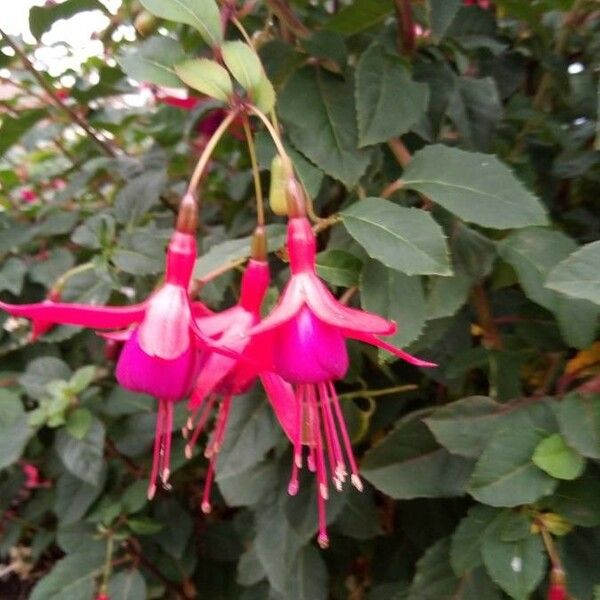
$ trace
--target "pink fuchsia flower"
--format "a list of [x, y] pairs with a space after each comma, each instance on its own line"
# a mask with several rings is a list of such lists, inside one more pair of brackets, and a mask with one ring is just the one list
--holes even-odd
[[[29, 340], [33, 342], [46, 333], [54, 327], [54, 323], [40, 319], [32, 319], [32, 325]], [[55, 289], [51, 289], [46, 298], [42, 303], [48, 305], [52, 305], [61, 301], [60, 292]]]
[[288, 222], [287, 245], [290, 261], [291, 277], [276, 307], [268, 317], [250, 331], [251, 335], [272, 332], [275, 371], [295, 386], [294, 461], [288, 491], [294, 496], [299, 488], [298, 472], [303, 462], [303, 445], [308, 447], [307, 463], [309, 470], [316, 472], [319, 527], [318, 543], [324, 548], [329, 544], [326, 529], [325, 504], [329, 497], [327, 466], [335, 487], [340, 490], [346, 479], [348, 465], [351, 473], [351, 482], [358, 490], [362, 490], [362, 484], [341, 408], [333, 382], [343, 377], [348, 369], [346, 339], [356, 339], [383, 349], [416, 366], [431, 367], [436, 365], [415, 357], [377, 337], [392, 334], [396, 328], [394, 323], [374, 314], [347, 307], [337, 300], [315, 273], [316, 240], [309, 222], [304, 216], [293, 216]]
[[20, 190], [19, 195], [21, 201], [26, 203], [30, 203], [35, 201], [38, 199], [38, 195], [36, 191], [28, 187]]
[[164, 486], [168, 483], [173, 413], [173, 403], [186, 397], [191, 390], [200, 362], [200, 355], [210, 343], [197, 328], [194, 318], [210, 312], [199, 303], [191, 304], [188, 290], [197, 254], [194, 234], [197, 223], [197, 210], [194, 198], [188, 194], [182, 201], [175, 231], [168, 246], [165, 283], [143, 303], [125, 307], [105, 307], [47, 301], [30, 305], [13, 305], [0, 302], [0, 308], [13, 315], [27, 317], [44, 326], [58, 323], [83, 326], [98, 330], [117, 329], [122, 331], [103, 334], [107, 338], [124, 342], [116, 369], [117, 380], [125, 388], [155, 396], [159, 403], [153, 462], [148, 494], [151, 498], [156, 490], [156, 483], [159, 476]]
[[218, 314], [201, 317], [195, 321], [204, 334], [214, 339], [219, 346], [239, 355], [239, 359], [218, 353], [210, 354], [199, 371], [196, 384], [189, 402], [191, 414], [183, 436], [190, 438], [186, 446], [186, 456], [190, 458], [195, 445], [214, 409], [218, 405], [213, 434], [205, 451], [205, 455], [210, 461], [206, 477], [201, 508], [206, 513], [211, 511], [210, 497], [217, 457], [223, 443], [233, 397], [246, 392], [259, 377], [285, 431], [291, 436], [294, 420], [293, 403], [293, 391], [290, 385], [272, 370], [272, 337], [269, 333], [250, 337], [250, 330], [260, 322], [260, 309], [270, 281], [269, 267], [266, 261], [266, 244], [263, 227], [258, 227], [255, 233], [253, 245], [253, 256], [246, 267], [242, 280], [240, 298], [235, 306]]

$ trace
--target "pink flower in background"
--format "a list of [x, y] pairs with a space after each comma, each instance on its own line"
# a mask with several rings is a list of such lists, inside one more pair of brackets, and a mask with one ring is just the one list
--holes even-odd
[[251, 258], [243, 275], [239, 302], [233, 307], [218, 314], [197, 318], [197, 325], [204, 334], [214, 339], [218, 345], [238, 354], [239, 359], [216, 353], [210, 354], [200, 369], [188, 407], [192, 413], [184, 434], [190, 438], [186, 446], [186, 455], [191, 458], [192, 450], [212, 413], [215, 406], [219, 405], [213, 433], [204, 455], [210, 460], [203, 494], [202, 509], [206, 514], [211, 510], [210, 497], [216, 460], [223, 443], [229, 414], [233, 397], [246, 391], [260, 378], [276, 413], [286, 432], [291, 433], [293, 426], [293, 413], [290, 409], [293, 402], [293, 392], [291, 386], [278, 375], [272, 372], [272, 340], [269, 334], [250, 336], [250, 331], [260, 320], [260, 308], [269, 284], [270, 277], [268, 263], [261, 257], [267, 252], [263, 229], [258, 227], [253, 244], [259, 247], [258, 258]]
[[21, 189], [19, 193], [20, 200], [26, 203], [30, 203], [36, 201], [38, 198], [38, 194], [32, 188], [27, 187]]
[[0, 302], [0, 308], [13, 315], [26, 317], [34, 321], [34, 336], [54, 323], [77, 325], [101, 330], [116, 329], [121, 331], [102, 334], [108, 339], [125, 342], [115, 370], [117, 379], [124, 388], [156, 396], [159, 402], [152, 471], [148, 493], [150, 498], [154, 495], [158, 477], [166, 487], [170, 473], [169, 469], [173, 412], [173, 403], [187, 396], [193, 385], [202, 354], [210, 343], [196, 326], [194, 318], [211, 313], [201, 303], [191, 304], [188, 289], [197, 254], [194, 234], [197, 222], [197, 209], [194, 197], [186, 196], [182, 201], [176, 228], [168, 247], [165, 282], [143, 303], [125, 307], [93, 306], [55, 302], [50, 298], [40, 304], [16, 305]]
[[303, 462], [303, 445], [308, 448], [307, 464], [310, 471], [316, 472], [319, 526], [318, 543], [325, 548], [328, 544], [326, 526], [325, 503], [329, 497], [328, 471], [335, 486], [339, 491], [346, 479], [349, 466], [352, 484], [361, 491], [362, 485], [340, 404], [333, 382], [343, 377], [348, 370], [347, 338], [356, 339], [386, 350], [416, 366], [431, 367], [436, 365], [412, 356], [380, 339], [378, 335], [390, 335], [397, 329], [394, 323], [365, 311], [349, 308], [337, 301], [315, 272], [316, 241], [309, 221], [303, 216], [291, 217], [288, 223], [287, 245], [290, 261], [291, 276], [276, 307], [268, 317], [250, 331], [252, 336], [272, 332], [275, 371], [295, 386], [295, 425], [293, 429], [294, 455], [292, 474], [288, 490], [290, 494], [295, 495], [299, 488], [298, 472]]

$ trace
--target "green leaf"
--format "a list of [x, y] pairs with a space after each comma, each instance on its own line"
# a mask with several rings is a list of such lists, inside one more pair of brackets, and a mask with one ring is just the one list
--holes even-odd
[[461, 0], [427, 0], [427, 4], [429, 15], [430, 26], [434, 35], [438, 40], [443, 38], [445, 33], [458, 11], [461, 5]]
[[600, 279], [598, 266], [600, 262], [600, 240], [586, 245], [582, 247], [560, 263], [549, 273], [546, 283], [547, 287], [573, 297], [588, 300], [600, 306]]
[[449, 404], [437, 410], [424, 421], [430, 429], [439, 443], [446, 447], [451, 453], [471, 458], [478, 458], [488, 443], [492, 434], [498, 426], [500, 405], [490, 398], [482, 396], [472, 396]]
[[93, 597], [96, 586], [95, 581], [102, 571], [105, 557], [104, 549], [94, 548], [94, 550], [68, 555], [56, 563], [50, 573], [40, 580], [31, 593], [30, 600], [81, 600]]
[[555, 493], [550, 498], [545, 500], [544, 506], [565, 518], [568, 522], [581, 527], [597, 527], [600, 523], [600, 480], [597, 469], [588, 469], [578, 480], [561, 482]]
[[424, 328], [426, 318], [424, 297], [421, 278], [417, 276], [410, 277], [386, 267], [377, 261], [371, 260], [364, 265], [360, 280], [361, 303], [366, 310], [376, 313], [397, 323], [398, 331], [392, 336], [387, 336], [385, 341], [400, 347], [406, 346], [417, 339]]
[[166, 171], [162, 169], [158, 170], [150, 170], [128, 181], [119, 191], [116, 196], [113, 211], [117, 220], [121, 223], [127, 223], [132, 224], [136, 223], [146, 216], [150, 209], [158, 204], [160, 196], [165, 188], [167, 181]]
[[356, 103], [360, 146], [366, 146], [383, 142], [406, 132], [421, 119], [427, 106], [429, 90], [426, 84], [414, 82], [400, 57], [389, 54], [381, 45], [375, 44], [361, 55], [356, 74]]
[[535, 449], [532, 459], [537, 466], [550, 475], [558, 479], [569, 480], [573, 480], [580, 476], [585, 467], [585, 460], [582, 456], [567, 445], [563, 437], [559, 434], [552, 434], [540, 442]]
[[569, 344], [582, 348], [591, 344], [595, 338], [596, 325], [600, 309], [589, 301], [573, 299], [545, 287], [545, 281], [552, 268], [577, 248], [576, 243], [560, 232], [541, 228], [526, 228], [512, 233], [498, 245], [499, 253], [516, 271], [525, 294], [532, 300], [555, 314], [564, 337]]
[[5, 262], [0, 270], [0, 291], [6, 290], [10, 292], [14, 295], [19, 295], [21, 292], [25, 275], [27, 272], [27, 268], [24, 262], [17, 258], [11, 257]]
[[177, 41], [163, 36], [156, 36], [148, 39], [127, 54], [118, 56], [118, 62], [129, 77], [138, 81], [144, 81], [169, 87], [182, 87], [182, 83], [175, 70], [175, 65], [180, 64], [186, 57], [185, 53]]
[[46, 288], [50, 288], [57, 278], [75, 265], [75, 259], [72, 253], [65, 249], [61, 248], [56, 248], [51, 250], [46, 260], [42, 260], [38, 261], [30, 267], [28, 276], [31, 280], [41, 284]]
[[192, 88], [201, 92], [213, 98], [227, 102], [233, 93], [233, 89], [231, 79], [227, 70], [215, 61], [204, 58], [186, 60], [185, 62], [175, 65], [175, 71], [182, 81]]
[[450, 561], [453, 570], [456, 576], [461, 576], [484, 563], [481, 554], [481, 546], [488, 528], [502, 513], [501, 509], [483, 505], [477, 505], [470, 508], [467, 514], [460, 522], [451, 538]]
[[341, 213], [343, 222], [351, 236], [366, 250], [369, 255], [389, 267], [410, 275], [425, 274], [450, 275], [451, 271], [446, 243], [442, 230], [429, 213], [418, 209], [401, 207], [389, 201], [378, 198], [366, 198], [356, 203]]
[[540, 583], [546, 571], [547, 560], [541, 536], [537, 535], [530, 535], [524, 539], [511, 542], [502, 541], [500, 537], [500, 529], [503, 524], [499, 519], [488, 529], [482, 545], [482, 555], [486, 569], [493, 581], [503, 589], [513, 600], [527, 600], [530, 594]]
[[459, 496], [464, 494], [465, 486], [472, 470], [472, 462], [450, 454], [443, 448], [439, 447], [425, 425], [419, 420], [401, 422], [382, 440], [365, 453], [361, 467], [362, 475], [378, 489], [396, 499], [407, 499], [425, 497]]
[[326, 566], [318, 550], [311, 546], [305, 546], [300, 552], [292, 565], [288, 591], [286, 595], [286, 600], [325, 600], [329, 597], [328, 580], [329, 578]]
[[135, 517], [127, 520], [127, 525], [135, 534], [142, 535], [152, 535], [157, 533], [163, 529], [164, 524], [154, 519], [147, 517]]
[[149, 11], [159, 17], [176, 22], [190, 25], [199, 31], [206, 43], [213, 47], [217, 47], [222, 42], [222, 29], [218, 6], [214, 0], [140, 0], [141, 4]]
[[534, 502], [543, 496], [550, 494], [555, 488], [558, 482], [550, 477], [533, 463], [532, 455], [540, 441], [551, 432], [552, 424], [543, 422], [550, 419], [544, 415], [549, 410], [545, 405], [539, 404], [529, 410], [525, 410], [513, 415], [492, 434], [476, 465], [469, 484], [469, 493], [480, 502], [494, 506], [505, 506], [510, 507]]
[[6, 114], [2, 116], [0, 130], [0, 156], [4, 155], [9, 148], [19, 141], [22, 136], [48, 114], [45, 110], [35, 109], [33, 110], [26, 110], [19, 112], [19, 116], [15, 118]]
[[369, 164], [369, 154], [364, 150], [358, 149], [358, 134], [356, 122], [356, 111], [354, 103], [353, 84], [350, 78], [344, 80], [329, 73], [312, 67], [305, 67], [295, 72], [287, 82], [279, 97], [279, 112], [292, 142], [305, 156], [331, 176], [339, 180], [348, 187], [356, 185]]
[[67, 471], [63, 472], [58, 479], [56, 487], [56, 495], [53, 509], [58, 518], [59, 522], [63, 526], [79, 522], [102, 492], [106, 475], [106, 470], [102, 469], [97, 486], [84, 482], [79, 478], [72, 475]]
[[92, 415], [89, 410], [82, 408], [77, 408], [76, 410], [70, 413], [67, 419], [66, 426], [69, 433], [75, 438], [80, 440], [84, 438], [92, 423]]
[[73, 393], [78, 394], [80, 393], [89, 387], [93, 381], [96, 375], [96, 366], [90, 365], [78, 369], [69, 380], [69, 386]]
[[435, 202], [464, 220], [495, 229], [503, 229], [547, 224], [546, 211], [537, 198], [527, 190], [505, 165], [492, 155], [469, 152], [440, 145], [431, 145], [416, 153], [402, 177], [405, 187], [419, 191]]
[[108, 597], [121, 600], [140, 600], [147, 597], [146, 583], [140, 572], [136, 569], [129, 569], [131, 570], [122, 571], [113, 576], [110, 580], [108, 588]]
[[383, 533], [375, 501], [374, 494], [369, 486], [363, 492], [359, 492], [353, 488], [350, 489], [343, 507], [342, 511], [334, 523], [335, 530], [340, 532], [344, 535], [360, 540], [364, 540], [372, 538]]
[[264, 73], [261, 62], [257, 54], [245, 43], [241, 41], [230, 41], [224, 43], [221, 48], [224, 62], [236, 80], [245, 90], [249, 92], [257, 87]]
[[394, 11], [393, 1], [389, 0], [356, 0], [345, 7], [324, 24], [324, 29], [338, 32], [347, 35], [351, 35], [372, 27], [378, 24]]
[[362, 262], [354, 255], [344, 250], [338, 249], [332, 249], [321, 252], [317, 256], [317, 271], [320, 277], [329, 283], [336, 286], [350, 287], [358, 285], [360, 272], [362, 267]]
[[29, 27], [32, 34], [35, 38], [39, 40], [43, 33], [49, 31], [55, 22], [62, 19], [68, 19], [81, 12], [96, 10], [100, 10], [106, 14], [108, 12], [105, 6], [98, 0], [68, 0], [64, 2], [55, 4], [47, 4], [43, 6], [32, 6], [29, 11]]
[[569, 446], [584, 456], [595, 459], [600, 459], [600, 394], [583, 394], [571, 393], [558, 404], [557, 417], [561, 433]]
[[58, 431], [55, 442], [55, 449], [68, 471], [82, 480], [92, 485], [98, 485], [103, 464], [103, 458], [105, 431], [102, 423], [98, 420], [94, 419], [85, 436], [81, 439], [75, 438], [64, 429]]
[[467, 574], [460, 579], [455, 576], [449, 563], [449, 557], [450, 541], [448, 537], [439, 540], [427, 550], [417, 563], [416, 573], [410, 588], [407, 600], [438, 600], [442, 599], [463, 600], [500, 600], [500, 595], [483, 569], [477, 569]]
[[[214, 270], [227, 264], [250, 256], [250, 248], [251, 236], [230, 240], [214, 245], [204, 254], [197, 260], [193, 277], [201, 278]], [[285, 226], [278, 224], [275, 224], [266, 226], [266, 233], [270, 250], [274, 251], [284, 244], [285, 238]]]
[[472, 285], [472, 281], [468, 276], [458, 273], [454, 276], [450, 277], [431, 277], [429, 280], [429, 292], [427, 296], [426, 306], [428, 319], [436, 319], [454, 316], [468, 300]]
[[29, 363], [25, 371], [19, 379], [19, 383], [24, 387], [27, 394], [37, 399], [47, 394], [46, 385], [53, 380], [69, 380], [72, 374], [67, 364], [58, 358], [50, 357], [44, 357], [33, 360]]
[[0, 469], [3, 469], [15, 463], [21, 456], [26, 444], [33, 433], [32, 429], [28, 426], [28, 419], [22, 404], [20, 397], [16, 394], [5, 389], [0, 389]]

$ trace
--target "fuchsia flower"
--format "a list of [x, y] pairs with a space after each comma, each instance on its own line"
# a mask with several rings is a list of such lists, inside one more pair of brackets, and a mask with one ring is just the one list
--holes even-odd
[[189, 403], [189, 408], [192, 413], [183, 435], [188, 437], [193, 427], [193, 432], [186, 446], [186, 457], [191, 458], [193, 448], [205, 426], [217, 402], [221, 399], [213, 434], [204, 455], [210, 460], [203, 493], [202, 510], [206, 513], [211, 511], [210, 496], [216, 459], [223, 442], [233, 396], [246, 392], [259, 376], [285, 431], [290, 435], [293, 430], [293, 392], [291, 386], [272, 370], [272, 340], [270, 334], [250, 336], [250, 330], [260, 322], [260, 308], [269, 285], [270, 275], [266, 257], [266, 243], [263, 230], [260, 226], [254, 234], [253, 255], [248, 264], [242, 278], [240, 299], [235, 306], [218, 314], [201, 317], [195, 322], [204, 334], [216, 340], [219, 345], [239, 355], [239, 359], [214, 352], [205, 361], [198, 374], [198, 381]]
[[210, 343], [197, 328], [194, 317], [210, 313], [201, 303], [191, 304], [188, 289], [197, 254], [194, 234], [197, 223], [197, 210], [194, 198], [189, 195], [182, 200], [176, 228], [168, 247], [165, 283], [142, 303], [125, 307], [110, 307], [60, 303], [49, 300], [36, 304], [19, 306], [0, 302], [0, 308], [13, 315], [31, 318], [37, 327], [60, 323], [99, 329], [120, 329], [121, 331], [103, 334], [107, 338], [125, 342], [116, 367], [116, 378], [122, 386], [133, 391], [148, 393], [156, 397], [159, 403], [153, 461], [148, 496], [154, 497], [158, 477], [167, 486], [169, 475], [173, 403], [186, 397], [191, 390], [200, 364], [202, 354]]
[[347, 476], [347, 460], [351, 473], [351, 482], [359, 490], [363, 490], [358, 469], [333, 381], [342, 378], [348, 369], [347, 338], [356, 339], [386, 350], [414, 365], [428, 368], [436, 365], [414, 357], [382, 340], [377, 335], [391, 335], [396, 329], [395, 324], [379, 316], [360, 310], [349, 308], [337, 301], [315, 272], [316, 240], [309, 222], [304, 216], [293, 216], [288, 223], [287, 245], [290, 262], [291, 276], [276, 307], [268, 317], [250, 331], [251, 335], [263, 334], [270, 331], [273, 335], [273, 353], [276, 372], [295, 386], [295, 425], [293, 430], [294, 456], [292, 472], [288, 490], [294, 496], [299, 488], [298, 470], [303, 466], [302, 446], [308, 446], [307, 464], [310, 471], [316, 472], [319, 527], [318, 541], [321, 547], [329, 545], [326, 527], [325, 504], [329, 495], [327, 479], [327, 461], [333, 483], [339, 491]]

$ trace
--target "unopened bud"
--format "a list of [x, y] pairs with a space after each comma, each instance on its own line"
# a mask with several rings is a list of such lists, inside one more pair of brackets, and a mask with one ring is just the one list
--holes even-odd
[[191, 193], [186, 193], [181, 202], [179, 208], [176, 225], [177, 231], [184, 233], [193, 234], [195, 233], [198, 225], [198, 210], [196, 200]]
[[261, 261], [265, 261], [268, 253], [268, 249], [266, 235], [264, 226], [259, 225], [255, 228], [252, 239], [251, 244], [251, 258]]
[[286, 175], [280, 154], [276, 154], [271, 163], [269, 198], [269, 203], [272, 211], [277, 215], [285, 217], [288, 213], [288, 208], [286, 190]]

